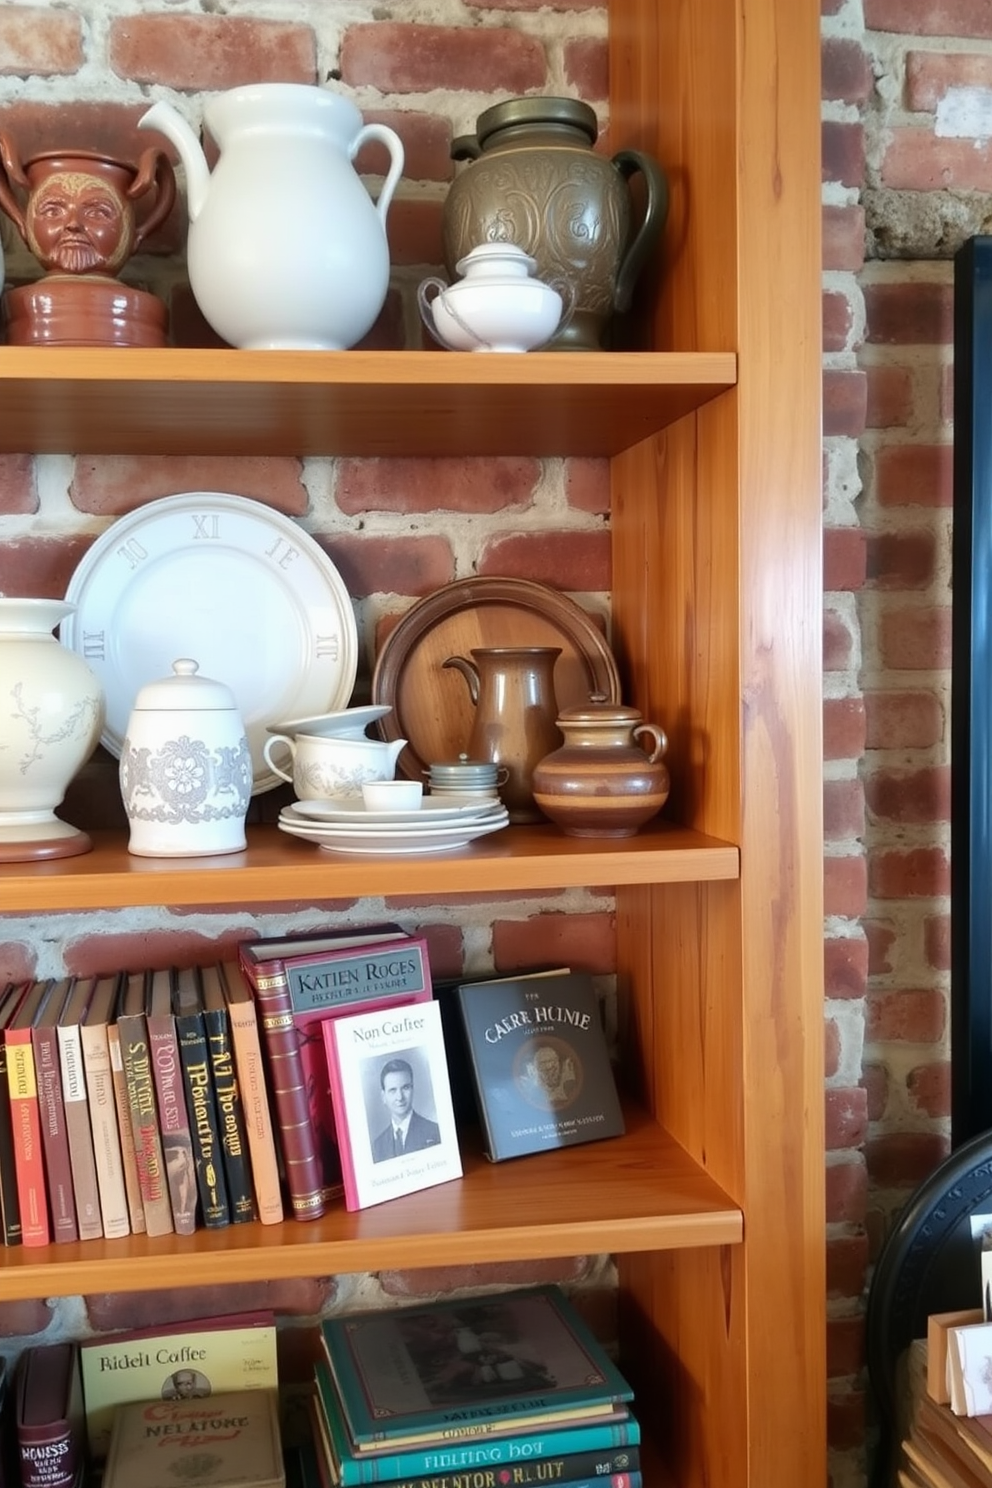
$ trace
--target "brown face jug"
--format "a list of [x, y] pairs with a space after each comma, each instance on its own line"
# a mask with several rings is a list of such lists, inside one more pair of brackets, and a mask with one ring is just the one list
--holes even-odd
[[514, 647], [472, 648], [470, 657], [450, 656], [442, 665], [458, 670], [466, 679], [474, 707], [473, 728], [466, 747], [473, 761], [488, 761], [506, 768], [506, 777], [500, 786], [500, 795], [507, 808], [511, 823], [541, 822], [544, 818], [532, 799], [532, 775], [535, 764], [561, 742], [561, 734], [555, 722], [557, 711], [553, 674], [554, 665], [562, 650], [557, 647]]
[[[452, 158], [471, 162], [456, 177], [445, 199], [442, 221], [444, 254], [449, 277], [454, 277], [457, 263], [479, 244], [512, 242], [537, 262], [536, 276], [545, 282], [564, 281], [575, 292], [574, 312], [545, 348], [551, 350], [599, 350], [611, 315], [628, 311], [636, 281], [660, 237], [668, 211], [668, 183], [660, 166], [641, 150], [621, 150], [609, 158], [594, 151], [599, 129], [595, 110], [577, 99], [544, 97], [509, 99], [480, 113], [475, 136], [456, 137], [451, 148]], [[637, 227], [630, 181], [637, 174], [644, 179], [644, 211]]]
[[[634, 708], [594, 702], [585, 707], [565, 710], [557, 718], [565, 743], [537, 763], [532, 776], [535, 804], [567, 834], [579, 837], [630, 837], [662, 808], [669, 794], [670, 776], [662, 758], [668, 743], [664, 732], [659, 726], [643, 722], [641, 714]], [[650, 752], [641, 744], [641, 740], [650, 741]]]

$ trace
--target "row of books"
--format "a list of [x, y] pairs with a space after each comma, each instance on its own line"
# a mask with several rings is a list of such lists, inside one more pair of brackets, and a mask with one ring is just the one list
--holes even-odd
[[466, 1482], [557, 1483], [572, 1488], [641, 1488], [640, 1427], [631, 1410], [633, 1390], [558, 1286], [545, 1286], [390, 1310], [352, 1314], [324, 1321], [310, 1404], [311, 1438], [300, 1450], [296, 1476], [304, 1488], [351, 1488], [355, 1485], [388, 1482], [407, 1488], [465, 1488]]
[[210, 1228], [257, 1218], [268, 1223], [283, 1219], [280, 1176], [254, 1000], [236, 961], [220, 965], [13, 983], [0, 995], [0, 1215], [4, 1244], [33, 1246], [132, 1233], [191, 1233], [200, 1223]]

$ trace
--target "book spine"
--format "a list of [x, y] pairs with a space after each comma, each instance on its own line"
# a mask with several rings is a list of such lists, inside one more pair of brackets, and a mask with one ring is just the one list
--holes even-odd
[[196, 1226], [196, 1177], [189, 1120], [184, 1097], [181, 1064], [174, 1020], [171, 1015], [155, 1016], [149, 1015], [147, 1019], [148, 1034], [160, 1129], [174, 1225], [177, 1234], [192, 1234]]
[[29, 1029], [7, 1032], [9, 1092], [14, 1143], [15, 1167], [23, 1245], [41, 1246], [49, 1244], [50, 1236], [36, 1079]]
[[241, 1092], [258, 1216], [263, 1225], [280, 1222], [284, 1218], [274, 1134], [256, 1016], [253, 1002], [231, 1002], [228, 1008], [237, 1075]]
[[22, 1243], [21, 1227], [14, 1152], [12, 1110], [10, 1102], [6, 1042], [0, 1037], [0, 1219], [2, 1223], [3, 1245], [14, 1246]]
[[106, 1024], [89, 1025], [84, 1023], [80, 1027], [82, 1051], [103, 1231], [107, 1238], [123, 1237], [130, 1232], [130, 1224]]
[[17, 1428], [20, 1472], [18, 1488], [75, 1488], [80, 1476], [79, 1450], [69, 1423], [63, 1420], [26, 1428], [21, 1422]]
[[[520, 1441], [520, 1457], [514, 1457], [498, 1478], [494, 1475], [484, 1488], [544, 1488], [553, 1483], [558, 1488], [575, 1488], [582, 1482], [600, 1488], [641, 1488], [641, 1474], [639, 1470], [639, 1448], [607, 1449], [600, 1453], [588, 1452], [564, 1455], [549, 1454], [538, 1458], [526, 1456], [526, 1441]], [[363, 1483], [387, 1480], [396, 1488], [466, 1488], [466, 1472], [485, 1472], [489, 1464], [445, 1472], [428, 1472], [418, 1475], [395, 1478], [380, 1471], [376, 1464], [374, 1475], [353, 1476], [354, 1469], [365, 1470], [366, 1463], [342, 1463], [340, 1481], [344, 1488]]]
[[89, 1116], [79, 1025], [60, 1025], [58, 1032], [60, 1069], [79, 1236], [81, 1240], [99, 1238], [103, 1235], [91, 1124]]
[[53, 1024], [32, 1029], [32, 1045], [34, 1056], [41, 1128], [53, 1238], [56, 1243], [73, 1241], [79, 1238], [59, 1063], [57, 1031]]
[[352, 1144], [348, 1130], [347, 1109], [342, 1080], [337, 1040], [331, 1033], [325, 1053], [329, 1100], [335, 1113], [338, 1148], [346, 1208], [350, 1213], [361, 1208]]
[[107, 1026], [108, 1047], [119, 1131], [128, 1211], [132, 1233], [146, 1233], [146, 1221], [135, 1152], [130, 1103], [118, 1029], [114, 1023]]
[[230, 1224], [230, 1215], [208, 1051], [202, 1018], [199, 1014], [183, 1014], [176, 1017], [177, 1035], [198, 1188], [204, 1225], [208, 1227], [222, 1227]]
[[236, 1075], [228, 1015], [225, 1007], [204, 1009], [203, 1016], [218, 1118], [221, 1149], [227, 1186], [231, 1223], [251, 1222], [256, 1216], [242, 1101]]
[[145, 1016], [141, 1014], [128, 1013], [117, 1021], [131, 1120], [132, 1142], [147, 1232], [151, 1237], [173, 1232], [172, 1208], [166, 1179], [164, 1157], [159, 1130]]
[[267, 1053], [269, 1077], [291, 1210], [294, 1218], [303, 1221], [320, 1217], [326, 1209], [315, 1134], [312, 1128], [298, 1040], [285, 974], [278, 962], [268, 962], [263, 973], [245, 964], [260, 1018], [262, 1038]]

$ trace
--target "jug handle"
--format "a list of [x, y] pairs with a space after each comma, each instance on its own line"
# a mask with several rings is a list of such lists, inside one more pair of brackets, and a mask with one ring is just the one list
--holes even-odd
[[26, 241], [26, 219], [24, 211], [13, 190], [11, 182], [15, 182], [23, 188], [28, 189], [28, 181], [21, 164], [16, 148], [6, 133], [0, 131], [0, 205], [17, 227], [22, 238]]
[[349, 157], [353, 162], [362, 145], [370, 140], [377, 140], [385, 146], [390, 157], [390, 166], [375, 204], [377, 213], [384, 230], [388, 210], [404, 167], [404, 147], [397, 133], [388, 126], [376, 123], [369, 123], [360, 128], [350, 146]]
[[615, 312], [623, 313], [629, 310], [636, 282], [650, 251], [658, 239], [667, 219], [669, 200], [669, 189], [666, 175], [654, 159], [640, 150], [629, 149], [620, 151], [612, 157], [612, 163], [626, 180], [638, 172], [644, 176], [646, 190], [646, 201], [644, 218], [621, 263], [617, 273], [613, 300]]
[[479, 685], [480, 681], [478, 672], [474, 664], [466, 658], [458, 655], [452, 655], [442, 662], [442, 667], [446, 668], [450, 667], [456, 669], [464, 676], [468, 685], [472, 703], [477, 705], [479, 697]]
[[475, 135], [457, 136], [451, 143], [449, 155], [453, 161], [474, 160], [480, 158], [482, 152]]
[[135, 230], [134, 241], [135, 249], [165, 220], [174, 205], [176, 194], [176, 184], [174, 171], [171, 162], [166, 154], [156, 147], [150, 147], [142, 153], [138, 160], [136, 176], [126, 195], [133, 200], [141, 196], [154, 185], [157, 189], [157, 196], [153, 208]]
[[[451, 349], [440, 335], [435, 326], [431, 307], [434, 299], [449, 286], [440, 277], [432, 276], [423, 280], [419, 285], [417, 291], [417, 299], [422, 321], [432, 338], [437, 344], [445, 349]], [[433, 288], [437, 294], [428, 299], [428, 292]]]
[[643, 723], [633, 728], [633, 737], [638, 740], [643, 735], [649, 735], [653, 740], [653, 747], [648, 756], [649, 763], [654, 763], [661, 759], [667, 749], [667, 737], [663, 729], [650, 723]]

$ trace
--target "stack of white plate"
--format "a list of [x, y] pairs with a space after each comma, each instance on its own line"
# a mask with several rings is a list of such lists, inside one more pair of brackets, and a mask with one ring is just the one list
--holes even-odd
[[369, 811], [359, 802], [343, 804], [327, 800], [298, 801], [282, 810], [277, 823], [284, 832], [315, 844], [327, 851], [346, 854], [415, 855], [459, 849], [475, 839], [508, 826], [508, 810], [497, 800], [424, 797], [420, 809], [405, 811]]

